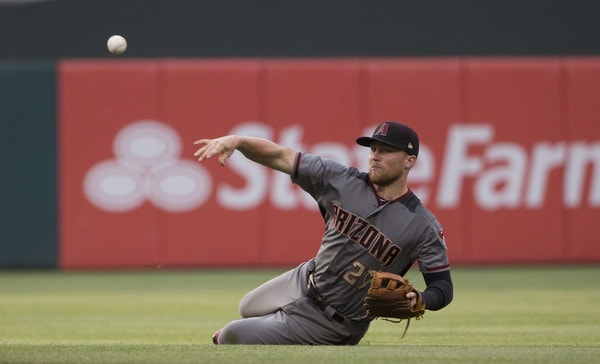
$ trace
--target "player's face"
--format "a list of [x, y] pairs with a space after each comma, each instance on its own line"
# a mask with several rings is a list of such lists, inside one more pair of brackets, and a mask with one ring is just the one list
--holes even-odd
[[414, 163], [415, 157], [399, 149], [389, 145], [377, 142], [371, 143], [371, 150], [369, 156], [369, 176], [371, 181], [375, 184], [381, 186], [387, 186], [406, 177], [408, 171]]

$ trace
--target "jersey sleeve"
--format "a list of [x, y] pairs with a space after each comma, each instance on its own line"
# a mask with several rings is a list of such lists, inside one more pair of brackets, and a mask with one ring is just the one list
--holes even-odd
[[418, 251], [417, 259], [420, 271], [424, 273], [432, 273], [447, 270], [450, 268], [446, 247], [441, 238], [435, 233], [433, 229], [429, 229]]
[[441, 225], [432, 213], [421, 204], [415, 211], [415, 212], [425, 218], [430, 228], [427, 230], [422, 238], [422, 242], [418, 251], [417, 259], [419, 266], [421, 272], [426, 273], [441, 272], [450, 268], [446, 244]]
[[291, 175], [291, 181], [299, 186], [313, 197], [316, 199], [318, 194], [331, 174], [337, 172], [344, 171], [348, 168], [337, 162], [330, 159], [324, 158], [307, 153], [298, 152], [296, 156], [293, 173]]

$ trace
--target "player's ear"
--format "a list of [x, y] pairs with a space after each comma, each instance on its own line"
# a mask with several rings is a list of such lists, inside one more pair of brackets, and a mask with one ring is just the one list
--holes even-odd
[[409, 170], [413, 167], [416, 162], [416, 156], [412, 155], [408, 155], [406, 159], [405, 160], [405, 168]]

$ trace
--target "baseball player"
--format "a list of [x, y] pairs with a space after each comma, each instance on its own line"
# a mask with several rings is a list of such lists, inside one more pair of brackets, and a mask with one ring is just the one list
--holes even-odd
[[[416, 161], [419, 150], [419, 140], [415, 131], [405, 124], [391, 121], [386, 121], [378, 125], [371, 137], [362, 136], [355, 141], [360, 145], [370, 148], [368, 173], [363, 172], [330, 159], [296, 151], [265, 139], [233, 135], [212, 139], [201, 139], [193, 143], [199, 147], [194, 156], [201, 162], [217, 155], [222, 166], [236, 149], [250, 160], [290, 175], [292, 181], [313, 197], [317, 202], [325, 224], [321, 245], [315, 257], [257, 287], [242, 298], [239, 307], [242, 318], [228, 324], [213, 335], [214, 344], [284, 344], [357, 345], [367, 331], [374, 317], [368, 315], [363, 306], [373, 271], [384, 271], [404, 275], [416, 260], [427, 287], [419, 295], [427, 310], [438, 310], [448, 305], [454, 296], [446, 248], [441, 226], [433, 214], [423, 206], [418, 198], [407, 186], [407, 176]], [[405, 295], [413, 307], [417, 302], [417, 294], [410, 292]]]

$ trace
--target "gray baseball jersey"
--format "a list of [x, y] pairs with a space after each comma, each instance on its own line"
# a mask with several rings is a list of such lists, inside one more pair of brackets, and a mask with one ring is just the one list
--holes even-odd
[[364, 318], [363, 299], [367, 292], [371, 277], [369, 272], [381, 270], [404, 275], [416, 260], [421, 271], [427, 273], [448, 270], [449, 264], [441, 227], [434, 215], [424, 207], [418, 198], [411, 191], [394, 201], [384, 201], [379, 198], [368, 179], [368, 174], [351, 167], [344, 166], [335, 161], [304, 153], [296, 156], [296, 165], [292, 180], [317, 200], [326, 228], [316, 259], [314, 278], [316, 287], [325, 300], [340, 313], [350, 319]]
[[[268, 281], [246, 294], [240, 302], [240, 313], [243, 319], [232, 321], [219, 331], [214, 340], [220, 344], [357, 344], [367, 331], [371, 317], [367, 317], [362, 305], [368, 289], [372, 270], [382, 270], [404, 275], [416, 260], [422, 272], [441, 272], [449, 269], [448, 261], [439, 223], [411, 191], [395, 201], [381, 201], [369, 181], [367, 174], [334, 161], [304, 153], [297, 153], [292, 180], [316, 199], [324, 219], [326, 228], [320, 248], [315, 258]], [[308, 295], [308, 276], [311, 272], [318, 292], [328, 305], [319, 307]]]

